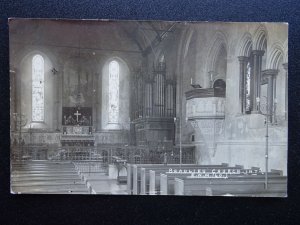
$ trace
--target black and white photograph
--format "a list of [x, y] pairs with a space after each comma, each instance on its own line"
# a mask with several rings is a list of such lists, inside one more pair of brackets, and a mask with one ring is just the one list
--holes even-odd
[[204, 22], [124, 20], [22, 19], [14, 18], [9, 20], [10, 109], [10, 193], [15, 194], [64, 194], [143, 195], [265, 197], [287, 197], [288, 124], [288, 23], [275, 22]]

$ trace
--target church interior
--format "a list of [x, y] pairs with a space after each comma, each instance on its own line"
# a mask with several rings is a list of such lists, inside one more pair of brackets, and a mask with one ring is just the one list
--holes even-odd
[[9, 21], [11, 114], [11, 193], [92, 194], [146, 194], [265, 196], [287, 196], [288, 84], [288, 25], [283, 23], [221, 23], [197, 22], [130, 21], [15, 19]]

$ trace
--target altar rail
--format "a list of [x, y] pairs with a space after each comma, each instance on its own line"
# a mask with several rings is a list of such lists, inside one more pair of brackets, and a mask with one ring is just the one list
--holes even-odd
[[49, 152], [53, 151], [58, 148], [55, 146], [43, 144], [37, 145], [39, 144], [34, 144], [36, 145], [30, 145], [12, 146], [11, 149], [11, 158], [13, 161], [24, 160], [47, 160]]
[[[128, 163], [139, 164], [148, 164], [159, 163], [176, 164], [180, 163], [180, 158], [179, 149], [175, 147], [159, 151], [156, 149], [151, 150], [151, 147], [125, 146], [103, 145], [94, 147], [88, 146], [85, 147], [81, 146], [65, 146], [60, 148], [48, 145], [30, 145], [26, 146], [18, 146], [12, 149], [12, 160], [70, 160], [74, 161], [91, 160], [97, 160], [109, 164], [114, 162], [116, 158], [124, 160]], [[182, 149], [182, 163], [185, 164], [195, 163], [195, 153], [193, 147], [191, 147]]]

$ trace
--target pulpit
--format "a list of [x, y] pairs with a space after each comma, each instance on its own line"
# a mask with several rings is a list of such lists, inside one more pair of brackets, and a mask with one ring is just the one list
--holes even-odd
[[186, 106], [186, 115], [188, 120], [194, 128], [195, 132], [196, 159], [198, 163], [205, 164], [210, 164], [211, 160], [214, 155], [216, 146], [216, 140], [223, 134], [225, 113], [224, 114], [225, 94], [225, 89], [215, 88], [208, 88], [206, 89], [198, 88], [189, 91], [185, 93], [187, 101]]

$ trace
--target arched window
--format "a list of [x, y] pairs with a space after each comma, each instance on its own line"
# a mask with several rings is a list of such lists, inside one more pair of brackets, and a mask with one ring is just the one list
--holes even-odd
[[118, 123], [119, 113], [119, 70], [120, 72], [119, 63], [116, 61], [114, 60], [109, 63], [109, 108], [108, 123]]
[[42, 56], [40, 55], [35, 55], [32, 60], [32, 121], [37, 122], [43, 122], [44, 120], [44, 60]]
[[251, 111], [251, 65], [249, 61], [248, 60], [246, 68], [245, 85], [244, 90], [245, 88], [245, 93], [243, 94], [245, 94], [244, 98], [246, 99], [245, 105], [245, 109], [243, 110], [247, 113], [250, 113]]

